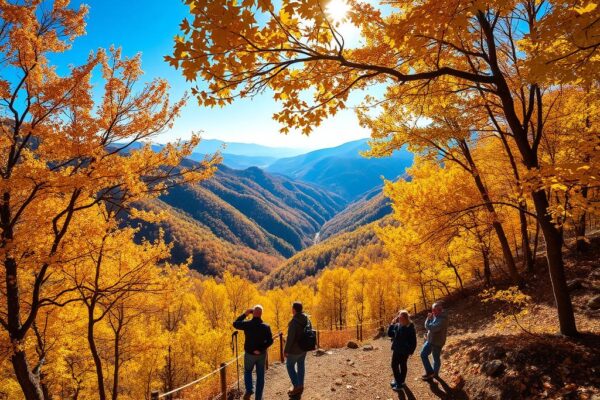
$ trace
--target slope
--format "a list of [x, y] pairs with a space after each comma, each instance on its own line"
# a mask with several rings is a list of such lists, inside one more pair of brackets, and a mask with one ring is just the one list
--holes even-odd
[[211, 230], [213, 234], [234, 244], [246, 246], [259, 251], [271, 254], [280, 254], [287, 257], [311, 244], [315, 235], [323, 224], [345, 207], [345, 202], [340, 197], [306, 183], [296, 182], [281, 176], [272, 176], [255, 167], [240, 171], [221, 165], [213, 178], [198, 185], [174, 187], [168, 194], [161, 197], [163, 202], [185, 213]]
[[286, 260], [266, 277], [262, 284], [266, 288], [272, 288], [292, 285], [298, 282], [315, 276], [322, 270], [326, 268], [344, 267], [350, 269], [375, 263], [385, 258], [384, 248], [375, 231], [376, 226], [389, 222], [383, 219], [358, 228], [352, 231], [333, 236], [298, 253]]
[[139, 240], [145, 239], [152, 240], [158, 237], [162, 229], [166, 242], [172, 244], [170, 263], [183, 263], [190, 259], [190, 267], [202, 274], [212, 276], [220, 276], [227, 270], [256, 282], [260, 280], [281, 262], [281, 257], [260, 252], [243, 245], [231, 243], [214, 235], [209, 229], [190, 216], [158, 199], [154, 199], [139, 205], [142, 209], [157, 212], [162, 212], [166, 215], [165, 219], [158, 223], [149, 223], [145, 221], [128, 221], [131, 225], [140, 227], [138, 235]]
[[369, 149], [367, 138], [356, 141], [350, 142], [337, 147], [318, 150], [294, 157], [286, 158], [276, 161], [267, 168], [268, 172], [284, 175], [296, 179], [316, 184], [340, 195], [348, 201], [356, 200], [361, 195], [381, 185], [382, 181], [382, 176], [388, 179], [394, 179], [403, 174], [406, 168], [412, 164], [413, 154], [405, 150], [397, 151], [391, 157], [370, 159], [360, 156], [361, 152]]
[[383, 195], [381, 188], [376, 188], [369, 192], [346, 208], [324, 224], [319, 233], [319, 239], [323, 240], [340, 233], [349, 232], [354, 230], [361, 226], [368, 224], [391, 214], [392, 210], [389, 200]]

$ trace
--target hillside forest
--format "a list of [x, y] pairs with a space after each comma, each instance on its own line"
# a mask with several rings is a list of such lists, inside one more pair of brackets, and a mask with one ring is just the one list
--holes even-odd
[[[517, 300], [539, 272], [550, 275], [556, 319], [544, 332], [574, 338], [582, 333], [568, 290], [563, 250], [585, 253], [598, 224], [600, 150], [599, 69], [600, 10], [596, 1], [495, 1], [433, 0], [376, 3], [348, 0], [348, 12], [339, 20], [329, 15], [322, 0], [272, 2], [268, 0], [216, 1], [184, 0], [190, 10], [166, 60], [191, 82], [191, 96], [172, 100], [166, 79], [143, 79], [141, 55], [126, 58], [117, 47], [92, 51], [86, 61], [60, 74], [51, 56], [69, 52], [72, 43], [85, 33], [88, 6], [73, 7], [68, 0], [0, 0], [0, 176], [0, 282], [0, 399], [148, 399], [151, 389], [170, 390], [209, 372], [231, 357], [231, 320], [250, 305], [261, 303], [274, 332], [286, 329], [291, 301], [301, 300], [317, 327], [331, 330], [364, 323], [386, 324], [400, 308], [428, 309], [436, 299], [455, 294], [475, 284], [493, 291], [496, 284], [508, 285]], [[199, 136], [156, 148], [150, 141], [173, 124], [187, 101], [206, 107], [223, 106], [270, 90], [282, 108], [274, 116], [284, 133], [294, 129], [309, 134], [313, 128], [345, 108], [355, 107], [361, 124], [372, 133], [368, 148], [362, 150], [360, 171], [371, 161], [402, 163], [383, 183], [383, 188], [346, 186], [319, 171], [321, 162], [283, 160], [264, 170], [256, 167], [240, 170], [224, 166], [219, 152], [198, 156]], [[361, 41], [345, 40], [339, 27], [349, 22], [360, 31]], [[352, 164], [326, 162], [329, 173], [345, 173]], [[362, 94], [357, 105], [351, 93]]]

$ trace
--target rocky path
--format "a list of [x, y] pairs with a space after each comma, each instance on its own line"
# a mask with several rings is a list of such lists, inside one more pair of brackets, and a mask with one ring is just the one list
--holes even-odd
[[[391, 399], [425, 400], [432, 399], [463, 399], [467, 397], [462, 393], [453, 393], [446, 383], [442, 380], [429, 384], [420, 380], [423, 370], [418, 353], [409, 359], [409, 370], [407, 380], [408, 387], [405, 391], [398, 393], [392, 391], [389, 384], [392, 379], [392, 374], [389, 364], [391, 357], [390, 342], [386, 339], [379, 339], [372, 342], [373, 350], [366, 351], [362, 348], [356, 349], [333, 349], [321, 356], [315, 356], [312, 352], [307, 357], [307, 374], [305, 380], [305, 389], [302, 400], [323, 400], [328, 399], [345, 400], [380, 399], [384, 400]], [[268, 371], [264, 400], [285, 399], [290, 385], [285, 366], [276, 362]]]

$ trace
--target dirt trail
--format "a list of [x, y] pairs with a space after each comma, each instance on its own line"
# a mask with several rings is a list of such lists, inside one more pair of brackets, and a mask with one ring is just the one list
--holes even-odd
[[[396, 393], [392, 391], [389, 384], [393, 377], [389, 365], [391, 358], [390, 341], [386, 339], [379, 339], [371, 342], [374, 348], [370, 351], [365, 351], [361, 348], [357, 349], [332, 349], [326, 354], [319, 357], [310, 352], [307, 357], [305, 384], [305, 389], [302, 400], [323, 400], [327, 399], [346, 400], [379, 399], [385, 400], [389, 399], [426, 400], [430, 399], [449, 398], [461, 399], [466, 397], [460, 393], [455, 393], [450, 397], [447, 393], [451, 390], [444, 381], [439, 381], [430, 385], [419, 378], [423, 373], [422, 364], [418, 353], [421, 343], [413, 356], [409, 360], [409, 368], [407, 380], [407, 391]], [[284, 364], [276, 363], [270, 367], [266, 377], [265, 400], [286, 399], [290, 384]], [[441, 378], [445, 379], [442, 371]]]

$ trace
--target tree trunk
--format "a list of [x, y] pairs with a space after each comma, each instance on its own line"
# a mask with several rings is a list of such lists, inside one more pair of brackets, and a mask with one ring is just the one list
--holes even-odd
[[484, 270], [484, 275], [486, 286], [490, 287], [492, 284], [491, 272], [490, 263], [489, 257], [487, 249], [483, 248], [482, 249], [482, 255]]
[[499, 220], [495, 207], [489, 195], [489, 193], [483, 181], [472, 157], [466, 140], [460, 140], [460, 145], [463, 153], [471, 169], [471, 174], [474, 180], [476, 186], [484, 202], [485, 207], [492, 217], [492, 225], [502, 249], [504, 259], [512, 281], [516, 284], [521, 284], [522, 280], [515, 263], [511, 248], [502, 225]]
[[15, 374], [20, 385], [24, 395], [27, 400], [44, 400], [43, 392], [38, 378], [31, 370], [26, 359], [26, 355], [24, 351], [15, 349], [11, 359]]
[[102, 367], [101, 360], [98, 353], [94, 338], [94, 308], [93, 303], [88, 309], [88, 321], [87, 338], [90, 349], [94, 362], [97, 377], [98, 385], [98, 398], [101, 400], [106, 400], [106, 396], [104, 384], [104, 380]]
[[540, 190], [533, 193], [532, 195], [541, 229], [545, 238], [548, 267], [557, 309], [560, 328], [560, 332], [567, 336], [575, 336], [578, 334], [576, 326], [572, 304], [567, 285], [562, 254], [563, 240], [563, 236], [561, 230], [555, 226], [547, 212], [549, 206], [547, 196], [544, 190]]
[[521, 202], [519, 206], [519, 216], [521, 233], [522, 237], [523, 259], [523, 263], [525, 268], [528, 272], [532, 273], [534, 269], [534, 256], [532, 252], [531, 247], [529, 236], [527, 219], [526, 212], [526, 208], [527, 206], [525, 202]]
[[[576, 253], [583, 253], [587, 251], [589, 246], [586, 238], [586, 234], [587, 212], [583, 211], [577, 222], [575, 227], [576, 239]], [[583, 187], [581, 192], [583, 197], [587, 200], [589, 187], [587, 185]]]
[[451, 260], [452, 259], [448, 258], [447, 263], [447, 264], [453, 271], [458, 281], [460, 286], [460, 290], [463, 291], [464, 289], [463, 282], [461, 277], [459, 273], [457, 268]]

